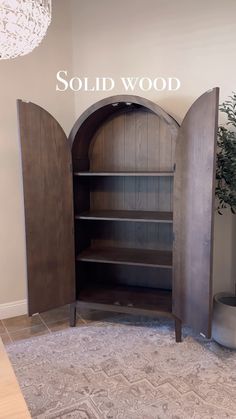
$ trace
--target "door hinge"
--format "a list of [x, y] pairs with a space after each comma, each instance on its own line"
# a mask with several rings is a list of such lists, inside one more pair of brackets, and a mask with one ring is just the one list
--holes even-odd
[[176, 169], [176, 163], [174, 163], [173, 168], [174, 173]]

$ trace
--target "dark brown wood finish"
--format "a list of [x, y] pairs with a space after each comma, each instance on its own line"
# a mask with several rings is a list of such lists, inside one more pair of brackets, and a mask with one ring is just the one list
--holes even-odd
[[80, 281], [78, 285], [78, 291], [91, 283], [104, 283], [106, 279], [109, 285], [135, 286], [145, 288], [162, 289], [171, 291], [172, 287], [172, 269], [158, 267], [127, 265], [95, 262], [91, 263], [84, 262], [80, 262], [76, 265], [79, 269], [79, 275]]
[[[161, 312], [172, 316], [175, 321], [176, 341], [181, 341], [181, 326], [184, 321], [204, 335], [210, 336], [211, 312], [211, 288], [214, 175], [214, 164], [218, 98], [218, 89], [214, 89], [197, 100], [184, 119], [176, 145], [179, 128], [177, 123], [157, 105], [143, 98], [127, 95], [110, 97], [94, 104], [77, 120], [70, 134], [71, 152], [65, 134], [57, 122], [46, 111], [31, 103], [18, 102], [23, 168], [27, 252], [29, 315], [71, 302], [70, 325], [75, 325], [76, 316], [75, 291], [80, 305], [89, 308], [155, 316]], [[172, 262], [173, 226], [175, 235], [173, 264]], [[74, 173], [74, 199], [72, 191], [72, 169]], [[74, 227], [76, 256], [74, 251]], [[172, 285], [172, 265], [174, 273]]]
[[173, 289], [173, 313], [180, 319], [207, 337], [211, 337], [212, 288], [212, 270], [214, 189], [217, 123], [219, 88], [214, 88], [201, 96], [192, 106], [185, 117], [180, 129], [177, 141], [176, 156], [176, 171], [174, 181], [174, 236], [175, 234], [173, 261], [174, 270]]
[[182, 324], [181, 320], [180, 320], [177, 318], [175, 318], [175, 330], [176, 342], [181, 342], [182, 340]]
[[74, 217], [79, 220], [85, 219], [83, 220], [105, 220], [110, 221], [108, 220], [119, 221], [148, 222], [169, 223], [173, 223], [173, 212], [155, 211], [143, 211], [121, 210], [93, 210], [84, 212]]
[[26, 240], [27, 256], [28, 310], [30, 315], [58, 307], [75, 301], [75, 273], [74, 250], [74, 226], [71, 161], [71, 155], [68, 141], [64, 132], [55, 119], [47, 111], [32, 103], [28, 103], [18, 100], [18, 109], [22, 160], [24, 191]]
[[124, 312], [136, 314], [141, 314], [137, 311], [142, 309], [142, 314], [149, 314], [148, 311], [157, 312], [171, 313], [172, 309], [172, 304], [171, 291], [156, 289], [137, 287], [132, 287], [116, 285], [111, 287], [106, 283], [100, 283], [99, 285], [95, 283], [89, 287], [81, 290], [79, 298], [79, 306], [82, 302], [86, 302], [91, 305], [95, 304], [103, 306], [103, 309], [107, 309], [107, 306], [115, 306], [114, 309], [118, 312]]
[[[153, 133], [160, 130], [164, 134], [166, 129], [175, 141], [178, 131], [178, 126], [177, 122], [156, 104], [142, 97], [130, 95], [119, 95], [106, 98], [96, 103], [87, 109], [78, 119], [75, 123], [71, 131], [69, 138], [72, 148], [72, 155], [74, 171], [88, 171], [90, 166], [88, 151], [92, 138], [104, 122], [114, 115], [124, 114], [125, 111], [127, 122], [131, 114], [130, 121], [128, 124], [127, 138], [131, 138], [135, 134], [133, 120], [135, 112], [141, 109], [147, 109], [151, 115], [158, 116], [161, 124], [156, 123], [156, 117], [154, 124], [150, 119], [149, 124]], [[106, 127], [106, 136], [110, 138], [113, 133], [117, 133], [120, 128], [111, 124]], [[159, 156], [158, 147], [155, 147], [155, 152], [152, 156]], [[132, 144], [129, 148], [129, 155], [133, 156]], [[149, 147], [150, 158], [152, 162], [153, 157], [151, 157], [152, 148]], [[112, 147], [112, 141], [118, 142], [113, 137], [109, 143]], [[171, 150], [172, 158], [174, 155], [174, 146]], [[108, 156], [110, 149], [114, 150], [114, 147], [107, 148]], [[166, 164], [164, 158], [162, 164]], [[157, 145], [157, 140], [153, 142]], [[142, 170], [140, 166], [138, 170]]]
[[[156, 222], [156, 226], [135, 223], [131, 225], [122, 223], [104, 226], [100, 237], [94, 238], [93, 243], [97, 247], [112, 246], [120, 248], [124, 247], [137, 248], [142, 248], [170, 250], [172, 246], [172, 226], [167, 217], [172, 210], [172, 192], [175, 142], [177, 130], [177, 124], [168, 116], [163, 117], [164, 113], [157, 106], [156, 113], [141, 104], [149, 106], [150, 102], [143, 99], [139, 102], [139, 107], [131, 107], [126, 105], [127, 98], [122, 97], [125, 103], [120, 102], [118, 107], [113, 107], [111, 102], [109, 117], [100, 119], [99, 104], [95, 106], [98, 117], [98, 121], [93, 120], [97, 128], [89, 138], [90, 131], [86, 132], [83, 125], [83, 136], [80, 132], [75, 135], [72, 151], [75, 168], [78, 163], [87, 159], [89, 171], [75, 172], [75, 188], [79, 191], [84, 184], [78, 178], [91, 178], [88, 188], [88, 193], [84, 200], [78, 206], [78, 199], [82, 200], [80, 192], [75, 197], [76, 214], [83, 211], [84, 207], [89, 205], [82, 203], [90, 201], [90, 212], [121, 211], [127, 216], [130, 211], [130, 219], [136, 212], [147, 214], [151, 217], [156, 213], [156, 221], [159, 213], [167, 213], [160, 222]], [[85, 149], [86, 144], [88, 148], [86, 158]], [[76, 144], [85, 142], [82, 147]], [[136, 97], [136, 103], [141, 99]], [[106, 99], [105, 106], [109, 106]], [[115, 97], [116, 104], [119, 98]], [[89, 110], [85, 113], [88, 117]]]
[[157, 177], [155, 176], [162, 177], [170, 177], [174, 176], [174, 172], [160, 172], [162, 171], [156, 172], [151, 172], [153, 171], [147, 172], [142, 171], [138, 172], [101, 172], [92, 171], [88, 172], [74, 172], [74, 176], [120, 176], [141, 177], [145, 176], [150, 177]]
[[74, 302], [70, 304], [70, 325], [71, 327], [75, 327], [76, 325], [76, 301], [74, 301]]
[[[77, 274], [77, 291], [79, 303], [93, 308], [152, 315], [159, 311], [171, 313], [172, 263], [172, 252], [173, 233], [172, 229], [173, 189], [175, 143], [179, 126], [174, 120], [156, 105], [142, 98], [131, 96], [118, 96], [100, 101], [85, 112], [76, 123], [70, 135], [72, 147], [74, 177], [76, 234]], [[123, 297], [121, 306], [117, 307], [112, 299], [119, 288], [122, 292]], [[168, 304], [161, 305], [156, 295], [160, 295], [160, 285], [168, 299]], [[137, 301], [137, 288], [141, 286], [138, 294], [142, 302], [133, 307], [129, 300]], [[99, 279], [109, 278], [107, 286], [102, 282], [98, 283]], [[147, 303], [152, 297], [152, 304]], [[90, 245], [85, 245], [88, 240]]]
[[172, 268], [172, 253], [167, 251], [150, 250], [142, 249], [119, 248], [111, 247], [105, 248], [94, 248], [87, 249], [83, 251], [78, 255], [77, 260], [80, 261], [91, 262], [110, 263], [127, 265], [144, 266], [153, 267]]

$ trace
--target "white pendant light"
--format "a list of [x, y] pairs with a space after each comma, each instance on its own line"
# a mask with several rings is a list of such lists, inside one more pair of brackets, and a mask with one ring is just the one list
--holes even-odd
[[0, 0], [0, 59], [7, 59], [25, 55], [29, 53], [40, 44], [46, 33], [51, 20], [51, 0]]

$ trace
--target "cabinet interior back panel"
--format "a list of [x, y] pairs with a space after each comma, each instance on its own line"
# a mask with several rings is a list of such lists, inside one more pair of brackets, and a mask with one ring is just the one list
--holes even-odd
[[173, 202], [172, 198], [173, 192], [173, 177], [111, 177], [107, 177], [90, 179], [90, 209], [95, 210], [100, 210], [104, 209], [111, 210], [131, 210], [154, 211], [173, 211]]
[[79, 226], [80, 241], [85, 242], [85, 238], [83, 241], [83, 236], [89, 238], [90, 244], [92, 248], [105, 247], [145, 249], [162, 250], [172, 250], [172, 243], [173, 239], [172, 226], [168, 224], [147, 223], [131, 222], [124, 222], [102, 221], [98, 223], [96, 221], [92, 222], [89, 221], [84, 229]]
[[89, 155], [91, 171], [172, 171], [174, 162], [174, 151], [175, 142], [172, 137], [172, 133], [167, 123], [158, 116], [151, 112], [144, 109], [133, 111], [128, 111], [116, 114], [104, 122], [96, 132], [90, 145]]
[[[146, 171], [173, 171], [175, 142], [168, 124], [158, 116], [146, 110], [136, 110], [115, 114], [103, 123], [93, 137], [89, 151], [90, 171], [118, 172], [127, 171], [139, 172]], [[151, 211], [173, 211], [173, 177], [124, 177], [105, 176], [85, 180], [90, 186], [90, 210], [128, 210]], [[94, 223], [93, 237], [91, 237], [91, 246], [95, 247], [104, 246], [125, 247], [172, 250], [172, 224], [154, 224], [119, 222], [120, 223], [104, 222], [99, 228]]]
[[81, 264], [79, 267], [79, 278], [80, 276], [79, 288], [83, 288], [86, 284], [91, 283], [95, 284], [106, 283], [109, 285], [115, 284], [151, 288], [159, 288], [172, 290], [172, 271], [167, 269], [157, 268], [151, 268], [130, 266], [114, 265], [94, 263], [92, 264]]

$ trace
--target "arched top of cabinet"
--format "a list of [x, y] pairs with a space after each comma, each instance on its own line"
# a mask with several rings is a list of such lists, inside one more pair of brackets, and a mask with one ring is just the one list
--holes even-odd
[[94, 133], [105, 120], [115, 114], [121, 113], [125, 111], [141, 109], [146, 110], [155, 114], [167, 124], [173, 133], [174, 136], [177, 136], [179, 126], [175, 119], [167, 113], [159, 106], [153, 102], [143, 97], [131, 95], [116, 95], [101, 100], [89, 107], [76, 121], [70, 133], [69, 138], [73, 154], [73, 147], [77, 148], [79, 146], [78, 142], [83, 141], [83, 143], [89, 142]]

